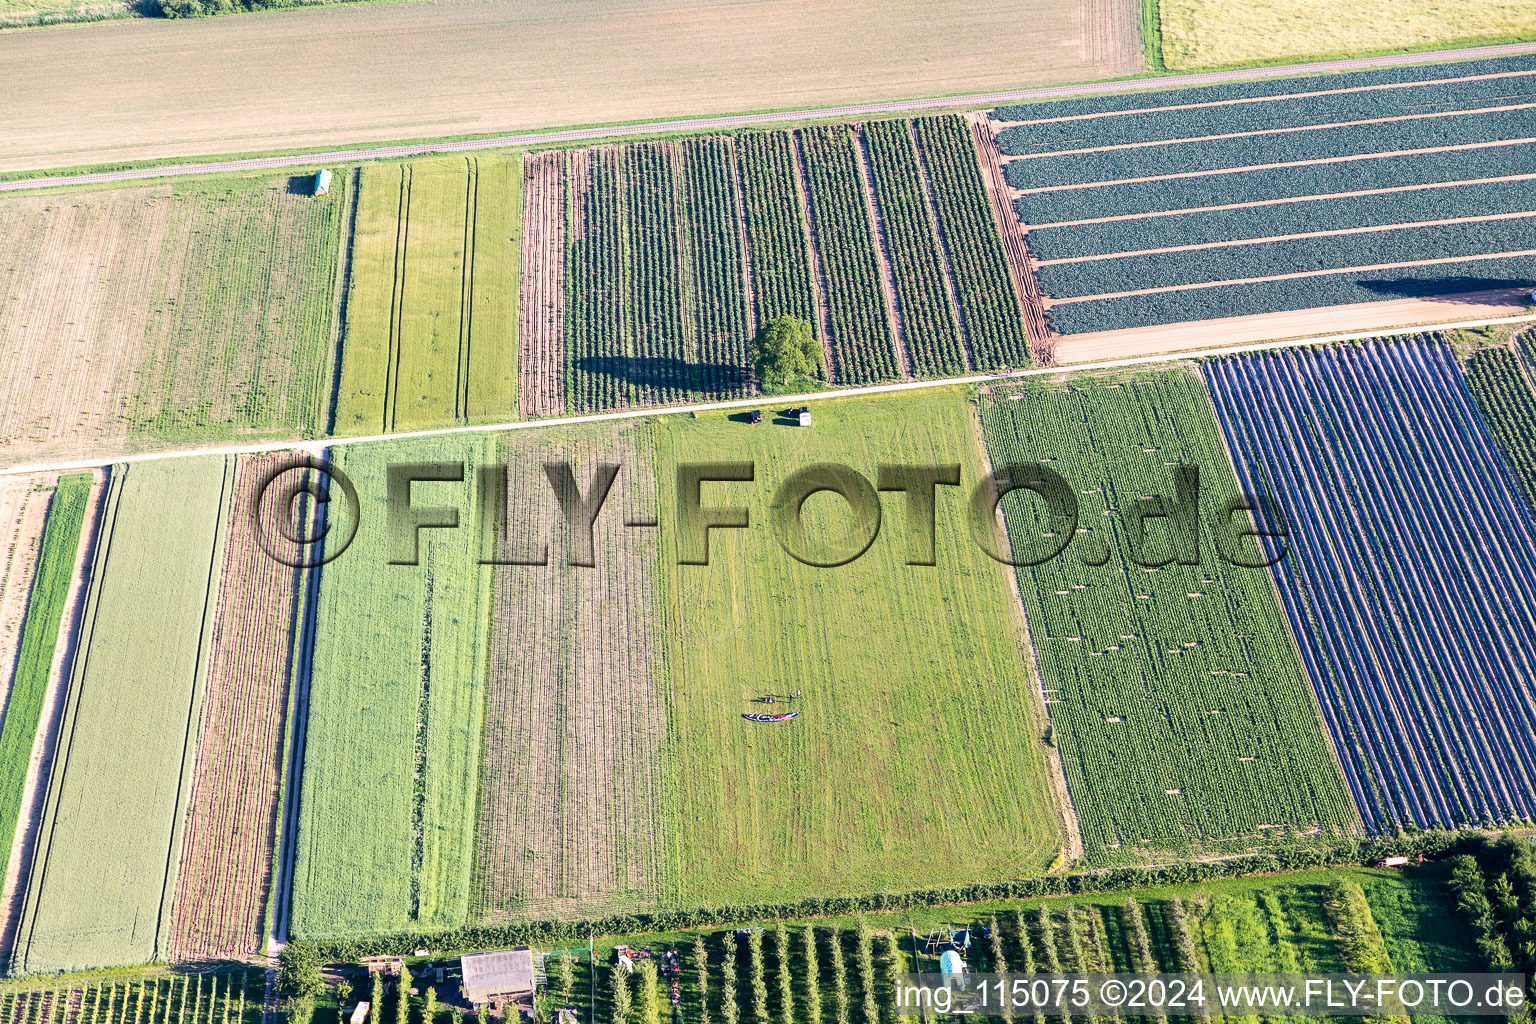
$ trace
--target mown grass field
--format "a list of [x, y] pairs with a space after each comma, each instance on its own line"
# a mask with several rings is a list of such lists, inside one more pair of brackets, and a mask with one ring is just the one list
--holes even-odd
[[1453, 4], [1432, 0], [1284, 0], [1159, 0], [1163, 59], [1169, 70], [1187, 70], [1258, 63], [1287, 63], [1309, 59], [1387, 51], [1439, 49], [1483, 43], [1536, 38], [1536, 9], [1521, 0], [1457, 0]]
[[367, 166], [361, 172], [334, 426], [338, 434], [367, 434], [515, 418], [522, 162], [520, 158], [480, 157]]
[[[964, 530], [963, 498], [981, 477], [984, 463], [971, 408], [961, 394], [818, 405], [812, 430], [720, 420], [662, 420], [657, 426], [656, 455], [660, 494], [674, 495], [676, 464], [699, 460], [756, 462], [756, 482], [704, 485], [705, 505], [743, 505], [752, 511], [751, 529], [712, 531], [709, 566], [677, 565], [678, 540], [669, 522], [662, 530], [671, 704], [633, 712], [669, 716], [670, 899], [685, 906], [921, 887], [1027, 875], [1049, 868], [1064, 846], [1063, 823], [1052, 797], [1041, 718], [1017, 611], [1004, 567], [987, 559]], [[886, 494], [882, 534], [862, 557], [840, 568], [812, 568], [794, 561], [777, 544], [766, 517], [774, 488], [794, 471], [818, 462], [844, 462], [873, 480], [878, 463], [960, 463], [964, 488], [939, 488], [937, 567], [909, 566], [903, 497]], [[764, 725], [743, 721], [742, 712], [784, 709], [752, 698], [803, 691], [798, 722]], [[820, 494], [806, 505], [807, 515], [838, 534], [846, 524], [840, 499]]]
[[112, 477], [62, 723], [12, 964], [28, 973], [145, 962], [164, 956], [191, 757], [186, 749], [199, 708], [206, 635], [221, 556], [221, 537], [232, 468], [224, 459], [201, 458], [139, 464]]
[[[292, 897], [292, 931], [296, 937], [331, 937], [456, 927], [467, 915], [474, 843], [486, 656], [489, 571], [479, 564], [479, 534], [472, 530], [475, 469], [493, 456], [493, 438], [477, 437], [356, 446], [339, 450], [339, 465], [355, 482], [364, 505], [357, 539], [321, 573], [309, 695], [309, 714]], [[416, 505], [456, 504], [464, 526], [456, 530], [423, 530], [418, 565], [389, 565], [385, 468], [390, 463], [464, 459], [471, 462], [463, 483], [416, 483], [411, 496]]]

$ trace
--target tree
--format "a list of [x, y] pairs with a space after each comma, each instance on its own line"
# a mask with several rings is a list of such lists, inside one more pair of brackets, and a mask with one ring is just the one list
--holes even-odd
[[372, 977], [370, 1015], [370, 1024], [382, 1024], [383, 1016], [384, 990], [384, 983], [382, 971], [374, 971]]
[[814, 927], [806, 924], [802, 933], [805, 958], [805, 1005], [804, 1018], [807, 1024], [821, 1024], [822, 1012], [818, 955]]
[[692, 965], [696, 973], [696, 982], [698, 1006], [697, 1024], [710, 1024], [708, 996], [708, 962], [707, 949], [702, 935], [697, 935], [694, 940], [692, 952]]
[[305, 994], [305, 996], [291, 997], [287, 1000], [287, 1024], [310, 1024], [314, 1011], [314, 998]]
[[278, 984], [280, 993], [289, 998], [314, 997], [323, 993], [326, 988], [322, 972], [323, 962], [316, 947], [307, 943], [294, 942], [287, 945], [279, 955]]
[[631, 994], [625, 973], [621, 968], [615, 966], [611, 971], [611, 990], [612, 1024], [628, 1024], [631, 1008]]
[[824, 361], [824, 350], [815, 337], [811, 323], [793, 316], [781, 316], [768, 321], [760, 330], [754, 342], [753, 367], [760, 381], [766, 390], [784, 387], [798, 381], [807, 380], [821, 375]]
[[736, 989], [736, 974], [737, 944], [734, 934], [727, 932], [721, 970], [721, 1014], [723, 1024], [738, 1024], [739, 1016]]
[[654, 960], [645, 960], [640, 963], [638, 970], [638, 984], [639, 1024], [660, 1024], [660, 1012], [658, 986], [658, 973]]
[[779, 1015], [781, 1024], [794, 1024], [794, 1013], [793, 978], [791, 968], [788, 932], [781, 919], [774, 924], [774, 942], [779, 992]]
[[574, 986], [574, 966], [572, 957], [566, 952], [561, 952], [557, 959], [557, 970], [556, 974], [559, 986], [560, 997], [563, 1002], [569, 1004], [571, 1000]]
[[434, 1024], [438, 1013], [438, 1006], [436, 988], [428, 984], [424, 994], [421, 1015], [422, 1024]]
[[396, 1024], [409, 1024], [410, 1000], [410, 992], [413, 982], [409, 969], [402, 966], [397, 989], [396, 1018]]

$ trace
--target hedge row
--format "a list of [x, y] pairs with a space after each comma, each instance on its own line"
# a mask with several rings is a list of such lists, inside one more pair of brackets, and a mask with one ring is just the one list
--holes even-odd
[[1388, 271], [1357, 272], [1292, 280], [1228, 286], [1074, 303], [1054, 307], [1048, 312], [1052, 326], [1062, 334], [1073, 334], [1355, 303], [1513, 287], [1536, 288], [1536, 258], [1522, 257], [1406, 268]]
[[1256, 854], [1218, 861], [1185, 862], [1163, 867], [1126, 867], [1089, 873], [1044, 876], [1007, 882], [949, 887], [851, 897], [812, 897], [793, 902], [730, 905], [569, 921], [534, 921], [498, 926], [474, 926], [433, 934], [417, 933], [321, 943], [320, 954], [329, 961], [353, 960], [370, 955], [411, 955], [417, 948], [429, 948], [438, 954], [523, 945], [544, 946], [596, 936], [619, 936], [739, 924], [753, 921], [851, 915], [939, 905], [1099, 893], [1164, 886], [1197, 884], [1213, 880], [1288, 871], [1369, 864], [1388, 856], [1417, 854], [1437, 858], [1479, 850], [1489, 838], [1483, 832], [1433, 830], [1345, 843], [1331, 847], [1301, 847], [1276, 853]]
[[[1317, 237], [1171, 253], [1119, 257], [1083, 263], [1056, 264], [1040, 268], [1039, 279], [1046, 294], [1058, 297], [1099, 294], [1130, 290], [1216, 282], [1274, 275], [1536, 249], [1536, 217], [1393, 229], [1388, 231]], [[1457, 274], [1454, 264], [1427, 268], [1442, 276]], [[1399, 271], [1376, 272], [1390, 277]]]
[[1536, 54], [1523, 54], [1518, 56], [1452, 63], [1429, 64], [1302, 77], [1270, 79], [1177, 89], [1155, 89], [1141, 92], [1066, 100], [1047, 101], [999, 107], [991, 112], [992, 120], [1009, 121], [1131, 110], [1182, 103], [1203, 103], [1245, 98], [1264, 97], [1376, 85], [1404, 83], [1536, 69]]
[[[1418, 86], [1367, 92], [1356, 92], [1263, 102], [1138, 113], [1081, 121], [1053, 121], [1005, 129], [997, 137], [998, 147], [1005, 154], [1026, 154], [1210, 136], [1231, 133], [1293, 128], [1342, 122], [1435, 113], [1530, 102], [1536, 94], [1536, 75], [1519, 78], [1484, 79], [1451, 85]], [[1189, 102], [1180, 96], [1173, 102]]]
[[[1044, 224], [1069, 220], [1150, 213], [1270, 199], [1330, 194], [1367, 188], [1386, 188], [1532, 173], [1529, 145], [1505, 145], [1472, 150], [1385, 157], [1371, 160], [1245, 171], [1236, 173], [1110, 185], [1028, 194], [1017, 198], [1015, 208], [1024, 224]], [[1530, 188], [1528, 183], [1514, 182], [1511, 189]]]
[[[1021, 189], [1116, 180], [1239, 167], [1495, 141], [1531, 138], [1535, 129], [1531, 110], [1471, 114], [1417, 121], [1333, 127], [1303, 132], [1186, 142], [1153, 147], [1015, 160], [1004, 165], [1008, 184]], [[1362, 179], [1371, 179], [1370, 162], [1354, 166]]]
[[1029, 236], [1030, 250], [1038, 259], [1052, 259], [1132, 251], [1146, 248], [1196, 244], [1311, 232], [1536, 210], [1536, 181], [1428, 188], [1418, 191], [1302, 201], [1270, 206], [1173, 215], [1147, 220], [1130, 220], [1057, 228], [1033, 229]]

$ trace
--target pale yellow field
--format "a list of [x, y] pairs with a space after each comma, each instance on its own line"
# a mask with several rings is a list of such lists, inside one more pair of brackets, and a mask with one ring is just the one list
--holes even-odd
[[356, 4], [177, 21], [138, 19], [56, 29], [0, 33], [0, 171], [139, 159], [258, 151], [965, 93], [1107, 77], [1132, 72], [1140, 61], [1134, 0], [564, 0], [442, 0], [438, 2]]
[[1536, 38], [1536, 3], [1531, 0], [1160, 0], [1164, 61], [1169, 69], [1182, 70], [1394, 50], [1421, 50], [1518, 37]]

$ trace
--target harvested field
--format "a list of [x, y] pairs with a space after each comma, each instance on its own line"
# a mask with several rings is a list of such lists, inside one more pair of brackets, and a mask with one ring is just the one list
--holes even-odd
[[999, 108], [991, 114], [996, 141], [1032, 251], [1052, 328], [1069, 335], [1403, 298], [1419, 298], [1536, 285], [1536, 217], [1525, 178], [1533, 145], [1528, 114], [1536, 99], [1536, 57], [1519, 57], [1385, 69]]
[[393, 432], [509, 418], [515, 414], [514, 400], [522, 160], [502, 157], [472, 157], [363, 167], [354, 232], [334, 429], [339, 434]]
[[1283, 63], [1343, 54], [1459, 47], [1514, 38], [1536, 38], [1536, 11], [1521, 0], [1460, 0], [1452, 5], [1431, 0], [1352, 0], [1347, 5], [1327, 0], [1267, 0], [1261, 6], [1234, 0], [1159, 0], [1163, 60], [1170, 70], [1200, 69], [1257, 62]]
[[[623, 524], [657, 518], [648, 427], [633, 426], [549, 436], [508, 435], [502, 442], [511, 477], [504, 556], [530, 558], [538, 545], [548, 543], [548, 565], [502, 565], [494, 568], [493, 628], [481, 781], [482, 800], [476, 864], [476, 917], [494, 924], [519, 917], [570, 918], [640, 910], [656, 905], [663, 888], [667, 830], [662, 817], [666, 730], [665, 647], [656, 624], [660, 551], [656, 535]], [[541, 464], [569, 460], [584, 493], [598, 462], [622, 466], [595, 528], [595, 568], [569, 565], [569, 542]]]
[[[679, 461], [756, 461], [755, 482], [704, 484], [703, 505], [748, 507], [749, 529], [711, 531], [707, 565], [679, 565], [675, 528], [663, 528], [665, 665], [672, 686], [667, 706], [670, 838], [669, 899], [686, 907], [908, 889], [1021, 877], [1044, 870], [1063, 849], [1063, 822], [1048, 780], [1044, 714], [1031, 676], [1022, 621], [1005, 568], [982, 553], [964, 528], [964, 496], [980, 479], [985, 465], [972, 409], [962, 396], [949, 394], [819, 404], [814, 430], [744, 426], [723, 417], [657, 422], [657, 479], [670, 491]], [[936, 566], [906, 564], [925, 555], [901, 513], [905, 497], [885, 495], [886, 527], [862, 557], [835, 569], [804, 566], [779, 547], [767, 517], [773, 493], [790, 473], [817, 462], [843, 462], [873, 480], [877, 463], [959, 463], [963, 488], [938, 487]], [[818, 494], [804, 508], [812, 536], [840, 537], [851, 524], [841, 501]], [[799, 721], [756, 725], [741, 714], [785, 709], [783, 699], [799, 691]], [[780, 695], [774, 706], [756, 702], [770, 693]]]
[[[142, 21], [0, 37], [0, 95], [7, 97], [3, 170], [146, 158], [478, 133], [960, 93], [1113, 77], [1140, 69], [1133, 0], [1116, 0], [1131, 11], [1099, 60], [1090, 56], [1085, 0], [960, 0], [938, 6], [862, 0], [830, 5], [812, 0], [755, 0], [718, 6], [691, 0], [620, 0], [577, 5], [564, 0], [448, 1], [435, 4], [365, 4], [227, 18]], [[326, 102], [315, 103], [314, 82], [326, 82]], [[167, 50], [184, 56], [168, 66]]]
[[198, 711], [232, 466], [207, 458], [142, 463], [112, 478], [75, 660], [72, 668], [62, 728], [12, 963], [27, 973], [144, 962], [166, 956], [191, 756], [190, 742]]
[[281, 434], [312, 435], [324, 427], [322, 412], [329, 384], [333, 288], [344, 188], [321, 199], [289, 193], [287, 178], [221, 180], [0, 200], [0, 350], [11, 369], [0, 383], [0, 458], [9, 463], [176, 442]]
[[299, 572], [279, 562], [263, 548], [256, 535], [255, 503], [268, 476], [293, 459], [282, 453], [244, 458], [236, 471], [232, 504], [234, 508], [219, 589], [181, 866], [178, 875], [170, 944], [172, 958], [193, 960], [238, 958], [258, 953], [264, 946], [263, 926], [270, 893], [294, 633]]
[[[489, 568], [478, 564], [479, 533], [471, 528], [477, 470], [494, 457], [494, 438], [471, 436], [359, 445], [335, 450], [339, 464], [355, 483], [364, 505], [356, 539], [320, 573], [292, 890], [291, 932], [295, 938], [325, 938], [454, 928], [465, 923], [470, 900], [488, 626]], [[412, 557], [390, 545], [386, 469], [390, 464], [468, 460], [464, 482], [422, 482], [411, 488], [415, 505], [453, 504], [463, 512], [465, 529], [421, 531], [418, 564], [391, 564], [390, 559]]]
[[562, 151], [530, 155], [525, 166], [523, 218], [528, 239], [522, 250], [518, 396], [519, 413], [524, 416], [554, 416], [565, 412], [565, 226], [566, 214], [565, 181], [566, 154]]

